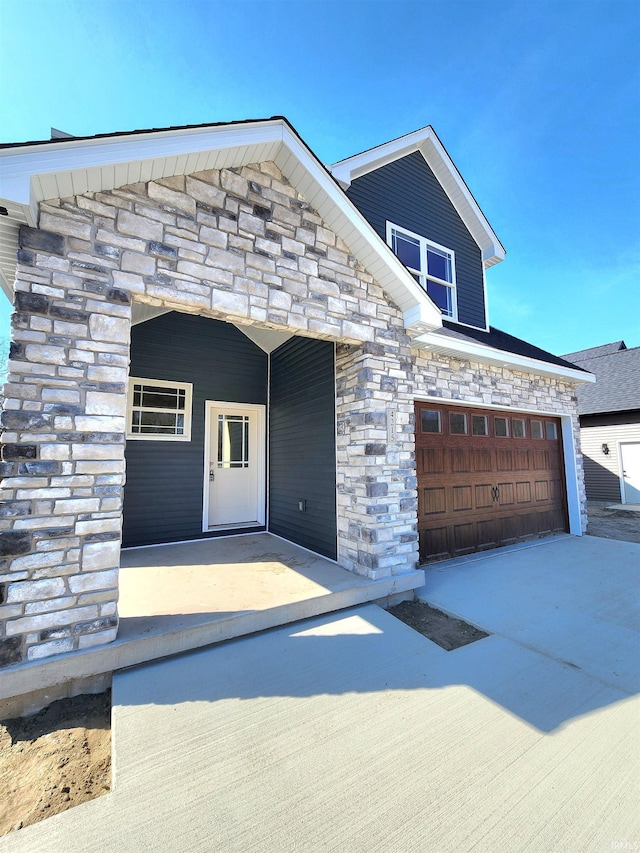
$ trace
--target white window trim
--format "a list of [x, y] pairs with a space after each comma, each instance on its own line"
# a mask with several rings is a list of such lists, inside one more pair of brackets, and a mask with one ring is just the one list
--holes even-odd
[[[386, 241], [391, 249], [393, 245], [393, 233], [399, 233], [419, 242], [420, 250], [420, 258], [421, 270], [406, 267], [412, 273], [419, 277], [419, 283], [423, 290], [427, 293], [427, 280], [431, 280], [438, 284], [448, 287], [451, 291], [451, 298], [452, 314], [448, 315], [442, 312], [442, 316], [454, 322], [458, 322], [456, 273], [455, 252], [451, 249], [435, 242], [425, 237], [408, 230], [387, 220], [386, 225]], [[452, 278], [451, 282], [427, 275], [427, 251], [429, 247], [447, 253], [451, 259]], [[440, 311], [439, 306], [435, 305]]]
[[[130, 377], [128, 386], [127, 403], [126, 440], [190, 442], [191, 438], [192, 408], [192, 383], [186, 383], [169, 380], [158, 380], [139, 377]], [[133, 406], [133, 384], [143, 384], [148, 386], [169, 387], [185, 391], [184, 430], [184, 435], [145, 433], [134, 433], [131, 430], [133, 408], [150, 411], [165, 411], [175, 414], [175, 410], [152, 409]]]

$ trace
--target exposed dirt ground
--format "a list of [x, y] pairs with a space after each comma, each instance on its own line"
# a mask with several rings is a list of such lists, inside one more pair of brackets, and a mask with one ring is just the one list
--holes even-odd
[[390, 613], [447, 651], [453, 650], [488, 636], [488, 634], [458, 619], [453, 618], [423, 602], [417, 601], [405, 601], [394, 607], [389, 609]]
[[34, 716], [0, 721], [0, 836], [102, 795], [110, 789], [111, 775], [111, 695], [109, 691], [96, 695], [84, 695], [54, 702]]
[[[102, 795], [110, 789], [111, 775], [111, 695], [109, 691], [96, 695], [87, 695], [56, 701], [34, 716], [0, 722], [0, 836]], [[389, 612], [445, 649], [452, 650], [489, 635], [460, 620], [454, 619], [422, 602], [402, 602]], [[589, 504], [588, 535], [640, 543], [640, 513], [607, 509], [601, 506]]]
[[603, 538], [627, 541], [636, 543], [640, 543], [640, 512], [635, 512], [624, 510], [614, 510], [601, 506], [588, 503], [588, 523], [587, 534]]

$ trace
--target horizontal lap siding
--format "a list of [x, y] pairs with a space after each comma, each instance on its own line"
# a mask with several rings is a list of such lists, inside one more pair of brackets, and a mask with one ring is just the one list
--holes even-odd
[[[336, 559], [336, 494], [334, 344], [326, 342], [295, 337], [276, 350], [271, 356], [270, 451], [270, 482], [269, 531], [332, 559]], [[300, 512], [298, 505], [300, 500], [306, 501], [306, 511]]]
[[[619, 444], [626, 442], [640, 442], [640, 423], [597, 425], [591, 425], [588, 417], [582, 417], [580, 439], [582, 449], [586, 492], [588, 500], [621, 502]], [[602, 444], [608, 444], [609, 454], [603, 454]], [[598, 424], [598, 415], [591, 420]]]
[[266, 404], [267, 382], [267, 356], [234, 326], [219, 321], [178, 313], [170, 313], [132, 327], [130, 375], [143, 378], [193, 383], [191, 442], [133, 440], [127, 442], [126, 453], [127, 479], [124, 498], [123, 545], [131, 546], [198, 538], [204, 535], [202, 531], [205, 406], [206, 399], [229, 402]]
[[390, 222], [427, 238], [455, 252], [459, 321], [485, 329], [484, 283], [480, 250], [440, 184], [420, 153], [415, 152], [354, 180], [347, 191], [348, 196], [382, 238], [386, 241], [386, 221]]

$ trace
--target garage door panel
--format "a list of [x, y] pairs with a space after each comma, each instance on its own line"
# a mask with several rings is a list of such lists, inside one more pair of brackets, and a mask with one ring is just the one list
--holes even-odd
[[452, 473], [471, 473], [471, 453], [469, 449], [459, 448], [452, 448], [450, 452], [450, 469]]
[[[460, 555], [566, 530], [567, 521], [560, 420], [518, 413], [507, 415], [503, 412], [434, 404], [416, 403], [416, 452], [418, 483], [418, 526], [421, 560], [426, 561]], [[439, 421], [432, 415], [422, 418], [422, 409], [439, 412]], [[440, 432], [431, 432], [435, 421]], [[423, 424], [430, 427], [422, 431]]]
[[550, 498], [550, 492], [549, 485], [548, 481], [544, 480], [536, 480], [534, 484], [535, 498], [536, 502], [540, 502], [542, 501], [547, 502]]
[[509, 449], [502, 448], [496, 450], [496, 469], [499, 471], [512, 471], [514, 466], [513, 459], [513, 452]]
[[463, 485], [465, 486], [454, 486], [452, 490], [453, 502], [453, 506], [452, 508], [454, 512], [472, 511], [472, 490], [471, 486]]
[[556, 508], [551, 511], [551, 517], [550, 521], [551, 527], [551, 532], [556, 534], [565, 532], [566, 528], [566, 524], [564, 515], [562, 511]]
[[475, 486], [475, 500], [477, 509], [485, 509], [493, 507], [494, 499], [492, 492], [493, 487], [491, 483], [486, 483], [484, 484], [479, 484]]
[[478, 542], [476, 528], [476, 524], [472, 522], [468, 522], [453, 525], [454, 547], [454, 556], [460, 556], [471, 553], [477, 549]]
[[542, 535], [550, 535], [553, 529], [552, 518], [553, 514], [548, 511], [544, 511], [536, 514], [535, 517], [537, 524], [537, 532]]
[[500, 519], [500, 532], [498, 537], [500, 544], [505, 545], [514, 544], [520, 540], [524, 532], [523, 517], [515, 514], [505, 516]]
[[426, 474], [440, 474], [444, 472], [444, 449], [438, 448], [423, 448], [418, 448], [418, 470]]
[[548, 451], [542, 450], [535, 450], [532, 455], [533, 457], [533, 470], [547, 470], [550, 465], [550, 456]]
[[487, 519], [477, 522], [477, 537], [476, 550], [481, 550], [485, 548], [489, 548], [496, 547], [500, 540], [500, 526], [498, 521], [494, 519]]
[[499, 498], [499, 505], [502, 507], [511, 505], [515, 503], [515, 490], [513, 482], [498, 482]]
[[422, 511], [425, 516], [429, 516], [446, 513], [446, 491], [444, 487], [438, 488], [425, 488], [421, 490], [422, 498]]
[[451, 547], [449, 543], [449, 528], [446, 526], [419, 531], [419, 541], [420, 553], [427, 553], [431, 555], [431, 559], [443, 559], [448, 557], [451, 552]]
[[473, 467], [475, 472], [480, 473], [490, 472], [493, 467], [493, 455], [490, 448], [474, 448], [472, 452], [473, 454]]

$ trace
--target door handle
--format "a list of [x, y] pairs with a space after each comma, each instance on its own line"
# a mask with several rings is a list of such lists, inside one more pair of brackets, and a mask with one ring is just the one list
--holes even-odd
[[210, 481], [214, 481], [215, 479], [215, 469], [211, 468], [210, 467], [209, 475], [209, 479]]
[[492, 500], [497, 502], [499, 499], [500, 494], [499, 489], [498, 487], [492, 487], [491, 493], [492, 495]]

